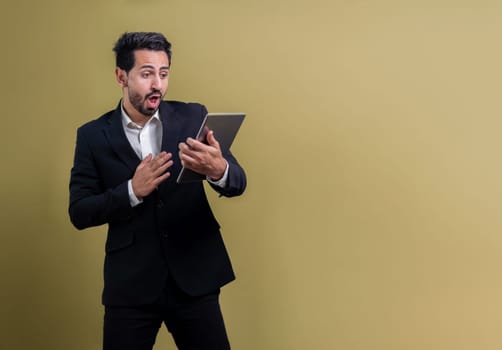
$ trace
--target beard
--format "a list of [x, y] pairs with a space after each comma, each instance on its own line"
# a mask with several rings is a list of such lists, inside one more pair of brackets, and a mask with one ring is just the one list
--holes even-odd
[[160, 95], [160, 101], [163, 97], [160, 90], [155, 90], [143, 97], [138, 93], [129, 90], [129, 100], [132, 106], [139, 112], [144, 115], [149, 117], [153, 115], [159, 108], [160, 104], [155, 108], [151, 108], [146, 105], [148, 98], [154, 95]]

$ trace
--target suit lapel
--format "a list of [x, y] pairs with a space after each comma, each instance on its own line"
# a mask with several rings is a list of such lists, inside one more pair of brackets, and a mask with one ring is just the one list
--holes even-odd
[[135, 171], [137, 167], [141, 161], [131, 146], [125, 134], [123, 127], [121, 117], [122, 119], [121, 113], [120, 102], [117, 108], [110, 116], [107, 121], [107, 125], [104, 130], [106, 136], [111, 146], [117, 155], [131, 170]]
[[174, 154], [178, 152], [178, 146], [181, 128], [181, 122], [180, 118], [172, 104], [166, 103], [161, 105], [160, 112], [160, 117], [162, 124], [163, 131], [162, 136], [161, 151], [171, 152], [174, 158]]
[[176, 186], [176, 179], [181, 168], [181, 165], [178, 152], [178, 145], [182, 140], [184, 123], [183, 116], [177, 111], [176, 104], [165, 102], [161, 105], [160, 112], [160, 117], [162, 124], [163, 131], [161, 147], [161, 151], [171, 152], [172, 156], [173, 164], [168, 170], [171, 174], [170, 178], [159, 186], [159, 191], [167, 190], [173, 186]]

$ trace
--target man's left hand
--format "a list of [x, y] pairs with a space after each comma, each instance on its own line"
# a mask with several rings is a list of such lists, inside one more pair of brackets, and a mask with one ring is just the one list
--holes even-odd
[[219, 143], [216, 139], [212, 130], [207, 133], [206, 139], [208, 144], [205, 144], [192, 138], [187, 138], [186, 142], [179, 143], [179, 154], [182, 166], [204, 175], [215, 181], [221, 179], [225, 172], [227, 164], [222, 155]]

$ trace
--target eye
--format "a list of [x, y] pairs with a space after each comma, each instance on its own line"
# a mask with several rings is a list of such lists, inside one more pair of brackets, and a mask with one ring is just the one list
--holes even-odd
[[161, 79], [163, 79], [167, 78], [169, 74], [167, 73], [169, 72], [161, 72], [160, 75]]
[[150, 72], [143, 72], [141, 76], [144, 78], [148, 78], [150, 76]]

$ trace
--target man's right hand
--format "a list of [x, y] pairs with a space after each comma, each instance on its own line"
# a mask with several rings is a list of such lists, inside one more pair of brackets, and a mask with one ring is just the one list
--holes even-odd
[[132, 188], [134, 193], [139, 200], [147, 196], [160, 184], [169, 178], [170, 173], [165, 171], [173, 164], [172, 158], [172, 154], [163, 151], [155, 157], [150, 154], [145, 158], [141, 162], [138, 166], [132, 179]]

